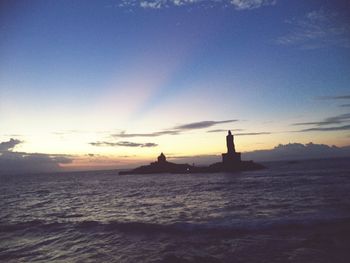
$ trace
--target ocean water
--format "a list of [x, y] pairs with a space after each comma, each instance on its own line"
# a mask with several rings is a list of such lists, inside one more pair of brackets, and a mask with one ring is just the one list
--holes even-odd
[[2, 175], [0, 179], [0, 262], [318, 262], [350, 262], [350, 159], [332, 159], [291, 163], [268, 163], [269, 169], [255, 172], [181, 175], [168, 174], [148, 175], [119, 175], [115, 172], [90, 172], [10, 176]]

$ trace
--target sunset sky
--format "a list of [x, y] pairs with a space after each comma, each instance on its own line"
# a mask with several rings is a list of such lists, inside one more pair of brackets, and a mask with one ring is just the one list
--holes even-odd
[[[152, 160], [162, 151], [170, 157], [216, 155], [225, 151], [225, 135], [230, 128], [235, 136], [236, 149], [243, 152], [272, 148], [279, 144], [298, 143], [326, 144], [341, 147], [350, 145], [350, 9], [347, 1], [232, 0], [207, 1], [203, 0], [101, 1], [46, 1], [4, 1], [0, 2], [0, 157], [16, 151], [23, 157], [39, 154], [68, 167], [120, 167]], [[59, 157], [71, 160], [60, 162]]]

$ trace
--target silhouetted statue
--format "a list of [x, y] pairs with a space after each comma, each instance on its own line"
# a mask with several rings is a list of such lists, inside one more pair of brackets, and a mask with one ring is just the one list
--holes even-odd
[[230, 129], [228, 132], [228, 135], [226, 136], [227, 150], [228, 153], [235, 153], [234, 139], [233, 134], [232, 136]]
[[222, 154], [222, 161], [225, 167], [226, 166], [231, 166], [241, 162], [241, 153], [239, 153], [235, 151], [234, 138], [230, 130], [228, 131], [228, 135], [226, 136], [227, 152]]

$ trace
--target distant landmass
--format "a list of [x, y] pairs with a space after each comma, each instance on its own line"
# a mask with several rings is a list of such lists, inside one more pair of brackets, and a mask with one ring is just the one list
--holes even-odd
[[162, 152], [155, 163], [154, 161], [148, 165], [141, 166], [131, 170], [118, 172], [121, 174], [144, 174], [167, 173], [205, 173], [228, 172], [249, 171], [253, 170], [257, 170], [267, 168], [262, 165], [251, 161], [241, 161], [241, 153], [235, 151], [234, 138], [231, 132], [232, 131], [228, 131], [228, 135], [226, 136], [227, 152], [222, 154], [222, 162], [219, 162], [206, 166], [197, 167], [193, 165], [185, 164], [178, 164], [167, 161], [165, 156]]

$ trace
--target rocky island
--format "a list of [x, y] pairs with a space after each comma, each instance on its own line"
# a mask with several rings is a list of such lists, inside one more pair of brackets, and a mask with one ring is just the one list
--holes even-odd
[[205, 173], [228, 172], [232, 172], [247, 171], [258, 170], [266, 168], [262, 165], [251, 161], [241, 161], [241, 153], [235, 151], [234, 138], [231, 132], [232, 131], [228, 131], [228, 135], [226, 136], [227, 152], [222, 154], [222, 162], [218, 162], [204, 167], [197, 167], [193, 165], [185, 164], [178, 164], [167, 161], [165, 156], [162, 152], [155, 163], [154, 161], [148, 165], [141, 166], [131, 170], [118, 172], [121, 174], [145, 174], [168, 173]]

